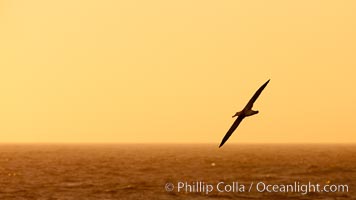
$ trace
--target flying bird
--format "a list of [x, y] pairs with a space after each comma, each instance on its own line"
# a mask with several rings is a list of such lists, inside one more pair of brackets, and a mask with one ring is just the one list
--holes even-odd
[[233, 124], [225, 135], [221, 142], [219, 146], [219, 148], [224, 145], [224, 144], [229, 138], [239, 125], [244, 118], [250, 116], [257, 114], [260, 111], [256, 111], [252, 110], [253, 105], [256, 100], [267, 85], [268, 84], [270, 80], [269, 80], [260, 87], [249, 101], [242, 111], [238, 112], [237, 113], [231, 117], [236, 117], [237, 115], [237, 118]]

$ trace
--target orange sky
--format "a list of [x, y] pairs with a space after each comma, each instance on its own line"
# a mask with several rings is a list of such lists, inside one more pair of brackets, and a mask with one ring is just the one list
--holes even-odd
[[37, 0], [27, 1], [5, 0], [0, 2], [0, 142], [210, 142], [218, 144], [234, 120], [230, 116], [243, 108], [253, 94], [267, 79], [272, 78], [270, 83], [255, 104], [259, 114], [245, 120], [228, 141], [232, 143], [257, 142], [356, 142], [356, 130], [354, 113], [356, 113], [356, 11], [356, 1], [311, 1], [307, 0], [293, 1], [278, 0], [262, 1], [192, 1], [188, 0], [174, 1], [107, 1], [67, 0], [57, 1]]

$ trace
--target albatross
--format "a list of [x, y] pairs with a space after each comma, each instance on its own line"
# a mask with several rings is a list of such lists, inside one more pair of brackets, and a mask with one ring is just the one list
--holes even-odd
[[236, 112], [236, 114], [231, 117], [236, 117], [237, 115], [237, 118], [228, 131], [225, 135], [221, 142], [219, 146], [219, 148], [224, 145], [224, 144], [229, 138], [239, 125], [244, 118], [250, 116], [257, 114], [259, 111], [255, 110], [257, 111], [252, 110], [253, 105], [256, 100], [267, 85], [269, 83], [270, 79], [265, 83], [257, 90], [253, 96], [249, 101], [245, 107], [240, 112]]

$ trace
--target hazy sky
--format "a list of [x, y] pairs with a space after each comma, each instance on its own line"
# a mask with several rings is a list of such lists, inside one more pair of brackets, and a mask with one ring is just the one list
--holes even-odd
[[34, 0], [28, 1], [2, 0], [0, 7], [0, 142], [212, 142], [218, 145], [233, 121], [231, 115], [242, 109], [260, 85], [270, 78], [270, 82], [253, 107], [261, 113], [245, 120], [231, 137], [229, 142], [356, 142], [356, 127], [355, 123], [356, 103], [356, 1], [301, 0], [297, 1], [274, 0], [264, 1], [193, 1], [189, 0], [171, 1], [164, 0], [112, 1], [64, 0], [60, 1]]

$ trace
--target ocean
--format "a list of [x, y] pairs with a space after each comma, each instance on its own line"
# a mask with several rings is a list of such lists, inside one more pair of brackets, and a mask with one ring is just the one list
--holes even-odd
[[0, 144], [0, 200], [95, 200], [110, 200], [123, 199], [127, 200], [194, 199], [322, 199], [356, 199], [356, 145], [327, 144], [227, 144], [219, 149], [217, 144], [42, 144]]

